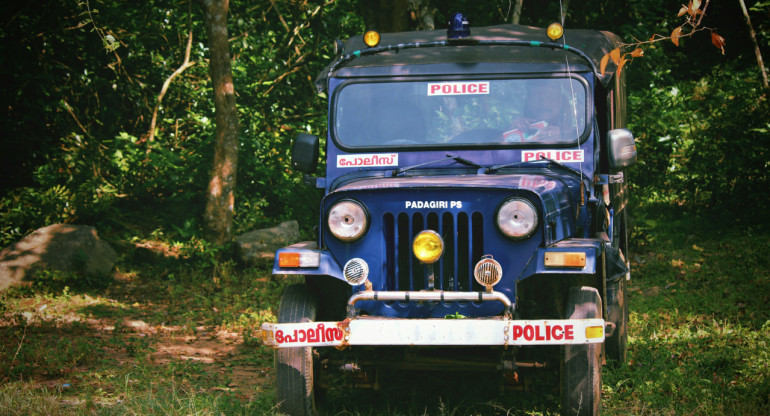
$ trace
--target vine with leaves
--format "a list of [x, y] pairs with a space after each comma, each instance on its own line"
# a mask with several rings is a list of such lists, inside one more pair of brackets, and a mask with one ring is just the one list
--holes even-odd
[[[670, 35], [666, 36], [658, 34], [654, 34], [646, 41], [639, 41], [621, 45], [603, 56], [600, 62], [600, 71], [603, 76], [610, 61], [612, 61], [617, 68], [617, 72], [621, 72], [623, 67], [630, 61], [644, 55], [644, 51], [641, 46], [669, 40], [676, 46], [679, 46], [680, 38], [691, 37], [696, 33], [702, 31], [707, 30], [711, 32], [711, 41], [714, 46], [722, 51], [723, 55], [725, 52], [725, 39], [721, 36], [717, 34], [715, 29], [701, 26], [704, 17], [709, 4], [710, 0], [706, 0], [704, 4], [701, 0], [691, 0], [688, 5], [682, 5], [678, 13], [677, 17], [684, 17], [684, 21], [672, 31]], [[634, 48], [629, 52], [622, 51]]]

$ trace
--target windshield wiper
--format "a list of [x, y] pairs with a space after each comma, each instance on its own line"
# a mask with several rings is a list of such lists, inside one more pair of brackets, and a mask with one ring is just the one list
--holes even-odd
[[484, 173], [493, 173], [499, 169], [517, 167], [526, 165], [532, 163], [543, 162], [547, 162], [568, 171], [569, 172], [579, 176], [582, 174], [573, 168], [567, 166], [562, 163], [546, 157], [540, 155], [540, 159], [530, 162], [518, 162], [506, 164], [489, 166], [484, 169]]
[[476, 163], [456, 155], [446, 154], [445, 158], [435, 160], [397, 169], [393, 171], [392, 176], [394, 177], [409, 170], [410, 170], [422, 167], [451, 159], [461, 164], [479, 169], [484, 167]]

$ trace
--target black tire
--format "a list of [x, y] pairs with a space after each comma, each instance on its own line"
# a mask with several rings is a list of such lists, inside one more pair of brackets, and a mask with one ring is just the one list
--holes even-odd
[[[317, 414], [314, 385], [314, 377], [313, 352], [311, 347], [299, 347], [295, 348], [280, 348], [276, 350], [275, 357], [276, 379], [276, 397], [279, 411], [290, 416], [313, 416]], [[279, 323], [313, 322], [316, 318], [318, 303], [317, 299], [306, 285], [297, 284], [286, 287], [281, 300], [278, 318]]]
[[605, 339], [605, 353], [609, 363], [613, 365], [619, 365], [626, 363], [627, 357], [628, 325], [628, 307], [625, 275], [618, 280], [607, 284], [607, 320], [615, 325], [613, 335]]
[[[622, 276], [619, 280], [607, 283], [606, 292], [607, 314], [607, 320], [615, 325], [615, 329], [612, 336], [605, 338], [605, 355], [611, 365], [619, 365], [627, 362], [627, 347], [629, 314], [626, 287], [627, 285], [626, 276]], [[628, 248], [627, 234], [627, 209], [620, 212], [616, 221], [617, 225], [613, 231], [613, 248], [619, 250], [624, 259], [628, 259], [627, 246]]]
[[[561, 393], [562, 415], [597, 415], [601, 414], [601, 356], [602, 344], [596, 344], [570, 345], [562, 346], [561, 369]], [[577, 319], [601, 318], [601, 299], [597, 289], [590, 287], [571, 287], [569, 293], [565, 310], [567, 319]]]

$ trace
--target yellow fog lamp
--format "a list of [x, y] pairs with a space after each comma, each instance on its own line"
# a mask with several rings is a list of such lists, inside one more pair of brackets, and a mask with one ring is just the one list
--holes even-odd
[[547, 35], [550, 39], [555, 41], [562, 37], [564, 29], [563, 29], [562, 25], [556, 22], [550, 24], [547, 28]]
[[413, 253], [422, 263], [431, 264], [439, 260], [439, 259], [443, 253], [444, 247], [443, 241], [439, 234], [431, 230], [424, 230], [415, 237], [412, 244]]
[[363, 39], [365, 44], [369, 47], [374, 47], [378, 45], [380, 41], [380, 35], [377, 31], [371, 30], [364, 32]]
[[589, 326], [591, 327], [586, 327], [585, 333], [587, 339], [591, 339], [600, 338], [604, 337], [604, 328], [601, 326]]
[[568, 267], [583, 268], [586, 264], [586, 254], [583, 252], [552, 252], [546, 252], [544, 256], [544, 265], [547, 267]]

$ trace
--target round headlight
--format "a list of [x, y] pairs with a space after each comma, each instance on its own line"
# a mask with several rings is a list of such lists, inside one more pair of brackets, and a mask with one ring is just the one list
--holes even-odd
[[363, 206], [357, 202], [350, 200], [343, 200], [333, 205], [329, 211], [327, 222], [329, 229], [334, 236], [340, 240], [345, 241], [354, 241], [363, 236], [367, 229], [368, 225], [368, 220], [366, 212]]
[[444, 246], [443, 241], [439, 235], [439, 234], [431, 230], [426, 230], [421, 232], [414, 238], [412, 246], [414, 254], [421, 262], [429, 264], [436, 262], [440, 258], [443, 253]]
[[537, 211], [530, 201], [520, 198], [511, 198], [502, 204], [498, 210], [497, 217], [497, 225], [501, 232], [507, 236], [512, 238], [519, 239], [527, 238], [533, 234], [538, 224], [538, 220]]

